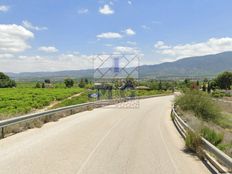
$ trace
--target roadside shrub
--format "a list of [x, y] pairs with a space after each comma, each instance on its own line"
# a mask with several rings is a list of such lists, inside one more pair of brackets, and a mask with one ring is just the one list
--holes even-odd
[[195, 115], [195, 116], [207, 121], [210, 120], [215, 120], [221, 115], [220, 112], [219, 108], [216, 104], [210, 97], [208, 94], [200, 91], [194, 90], [190, 91], [188, 91], [184, 94], [176, 98], [175, 103], [177, 105], [183, 110], [186, 111], [192, 111]]
[[10, 79], [9, 76], [5, 75], [4, 73], [0, 72], [0, 88], [9, 88], [16, 87], [16, 82], [15, 81]]
[[231, 157], [232, 157], [232, 142], [231, 142], [227, 144], [219, 144], [217, 147], [221, 150], [223, 151]]
[[215, 132], [214, 130], [207, 127], [205, 127], [201, 129], [201, 135], [207, 140], [214, 145], [217, 146], [223, 141], [224, 135], [220, 133]]
[[201, 137], [196, 133], [192, 132], [193, 131], [188, 131], [186, 136], [185, 143], [186, 147], [192, 151], [196, 152], [200, 151], [199, 150], [202, 145]]
[[65, 78], [64, 83], [67, 88], [69, 88], [73, 87], [74, 83], [74, 80], [69, 78], [67, 79], [66, 80]]
[[232, 81], [232, 72], [225, 71], [227, 72], [224, 72], [218, 75], [216, 79], [215, 80], [218, 86], [222, 89], [231, 89]]
[[214, 93], [213, 91], [211, 95], [213, 95], [211, 96], [217, 98], [221, 98], [227, 95], [223, 92], [219, 91], [214, 91]]

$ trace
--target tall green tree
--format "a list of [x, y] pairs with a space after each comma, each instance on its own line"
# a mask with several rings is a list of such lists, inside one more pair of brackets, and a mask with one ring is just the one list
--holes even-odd
[[158, 86], [158, 90], [162, 90], [163, 86], [162, 85], [162, 81], [160, 79]]
[[44, 82], [50, 84], [51, 82], [51, 80], [49, 79], [45, 79]]
[[218, 75], [215, 81], [216, 81], [218, 87], [222, 89], [227, 89], [225, 90], [231, 89], [232, 81], [232, 72], [226, 72], [228, 71], [224, 72]]
[[85, 87], [85, 83], [84, 79], [81, 79], [78, 85], [80, 88], [84, 88]]
[[64, 82], [66, 87], [69, 88], [73, 87], [74, 84], [74, 80], [69, 78], [67, 79], [65, 79]]
[[41, 86], [39, 82], [37, 82], [35, 88], [41, 88]]
[[9, 88], [16, 87], [16, 82], [15, 81], [10, 79], [10, 77], [5, 74], [1, 72], [0, 73], [0, 88]]

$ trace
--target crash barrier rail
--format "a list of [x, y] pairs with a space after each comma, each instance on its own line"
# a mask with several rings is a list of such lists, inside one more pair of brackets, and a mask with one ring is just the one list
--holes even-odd
[[[103, 106], [110, 105], [123, 102], [130, 101], [128, 100], [142, 99], [154, 97], [163, 96], [167, 94], [159, 94], [157, 95], [148, 96], [132, 97], [122, 98], [116, 99], [102, 100], [91, 102], [84, 103], [75, 105], [68, 106], [50, 110], [42, 112], [29, 114], [23, 116], [19, 116], [4, 120], [0, 121], [0, 124], [1, 134], [0, 138], [4, 138], [5, 136], [5, 128], [9, 126], [21, 123], [26, 122], [33, 120], [42, 118], [48, 116], [51, 118], [52, 117], [59, 113], [71, 111], [66, 115], [71, 115], [81, 111], [89, 110], [87, 109], [91, 108], [95, 108]], [[76, 112], [77, 109], [81, 109], [80, 110]]]
[[[223, 173], [231, 173], [232, 171], [232, 158], [230, 157], [226, 154], [213, 145], [208, 141], [205, 138], [201, 137], [203, 148], [204, 157], [220, 172]], [[195, 132], [177, 113], [175, 110], [175, 107], [173, 107], [172, 110], [172, 116], [174, 123], [181, 134], [184, 138], [185, 139], [187, 135], [187, 132], [190, 131]]]

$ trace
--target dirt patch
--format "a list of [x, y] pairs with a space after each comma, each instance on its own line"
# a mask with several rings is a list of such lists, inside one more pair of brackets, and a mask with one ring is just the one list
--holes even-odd
[[52, 102], [47, 106], [41, 109], [36, 110], [31, 113], [38, 113], [46, 111], [51, 109], [58, 104], [62, 103], [64, 100], [68, 99], [72, 99], [72, 98], [80, 96], [82, 93], [83, 92], [79, 93], [78, 93], [71, 96], [63, 100], [59, 101], [54, 101]]

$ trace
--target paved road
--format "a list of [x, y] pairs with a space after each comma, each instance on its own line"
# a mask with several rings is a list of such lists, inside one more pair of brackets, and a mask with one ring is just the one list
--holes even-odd
[[184, 152], [184, 143], [173, 124], [170, 118], [170, 113], [172, 96], [161, 97], [141, 100], [139, 109], [129, 109], [101, 108], [76, 114], [54, 123], [49, 123], [38, 129], [33, 129], [7, 138], [0, 141], [0, 173], [3, 174], [200, 174], [209, 173], [208, 170], [198, 158]]

